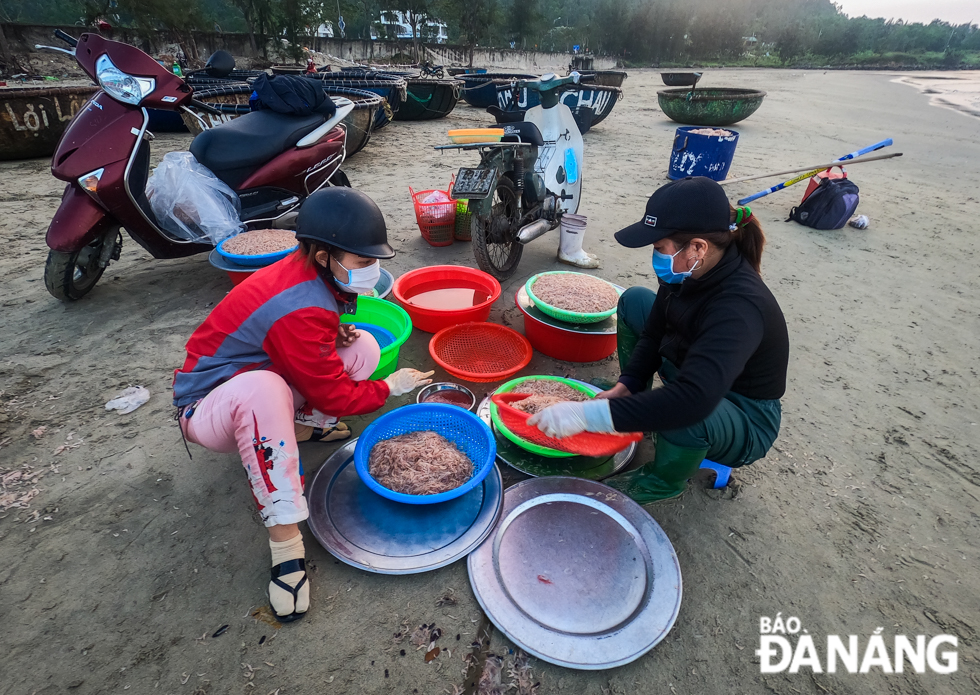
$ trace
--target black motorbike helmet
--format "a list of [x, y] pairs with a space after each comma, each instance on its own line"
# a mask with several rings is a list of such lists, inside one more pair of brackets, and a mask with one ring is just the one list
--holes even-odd
[[303, 203], [297, 218], [295, 235], [297, 239], [321, 243], [368, 258], [389, 259], [395, 257], [395, 252], [387, 242], [386, 224], [382, 213], [374, 201], [364, 193], [347, 187], [332, 186], [311, 194]]

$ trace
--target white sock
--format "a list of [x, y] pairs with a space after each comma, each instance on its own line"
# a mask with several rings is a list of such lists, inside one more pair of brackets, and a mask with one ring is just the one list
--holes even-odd
[[[294, 604], [293, 594], [270, 582], [269, 588], [270, 601], [276, 614], [283, 616], [294, 612], [303, 613], [309, 609], [310, 599], [310, 583], [308, 579], [299, 590], [297, 599]], [[305, 550], [302, 535], [298, 534], [294, 538], [280, 542], [270, 540], [270, 545], [273, 567], [290, 560], [299, 559], [305, 559]], [[279, 577], [279, 580], [288, 585], [294, 587], [304, 578], [304, 572], [293, 572]]]

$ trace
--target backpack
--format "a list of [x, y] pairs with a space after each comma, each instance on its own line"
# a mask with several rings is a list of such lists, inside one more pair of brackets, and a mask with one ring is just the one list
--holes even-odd
[[265, 72], [252, 82], [253, 91], [249, 101], [252, 111], [267, 109], [283, 114], [301, 117], [307, 117], [317, 113], [331, 118], [337, 110], [333, 102], [325, 93], [320, 82], [309, 78], [286, 75], [274, 75], [270, 77]]
[[820, 185], [801, 201], [800, 205], [792, 208], [788, 219], [816, 229], [826, 230], [843, 228], [856, 210], [859, 202], [859, 187], [847, 178], [832, 179], [826, 178], [821, 180]]

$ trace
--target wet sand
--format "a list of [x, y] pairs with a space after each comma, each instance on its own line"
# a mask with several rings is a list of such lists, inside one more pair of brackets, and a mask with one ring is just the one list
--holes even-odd
[[[784, 220], [803, 193], [804, 183], [753, 204], [770, 237], [762, 269], [788, 320], [792, 350], [781, 436], [767, 458], [735, 473], [737, 492], [720, 495], [696, 483], [681, 499], [647, 508], [674, 543], [684, 577], [684, 599], [677, 622], [663, 643], [632, 664], [606, 672], [576, 672], [531, 660], [538, 695], [626, 693], [966, 693], [980, 688], [978, 538], [980, 407], [977, 220], [980, 216], [980, 119], [937, 106], [887, 72], [718, 70], [706, 72], [703, 86], [759, 87], [770, 92], [759, 112], [734, 127], [741, 135], [731, 177], [824, 161], [891, 136], [904, 158], [852, 167], [870, 230], [815, 231]], [[8, 185], [0, 197], [0, 238], [4, 239], [0, 393], [0, 477], [16, 471], [43, 476], [16, 490], [39, 490], [26, 508], [0, 513], [1, 693], [360, 693], [454, 693], [464, 686], [463, 657], [482, 620], [463, 562], [424, 575], [393, 577], [365, 573], [337, 562], [306, 533], [314, 602], [307, 619], [277, 631], [249, 614], [267, 601], [268, 549], [237, 458], [195, 448], [189, 461], [171, 417], [169, 384], [190, 333], [231, 286], [203, 257], [155, 262], [131, 240], [89, 297], [67, 306], [51, 298], [43, 287], [44, 232], [64, 189], [42, 160], [0, 163]], [[657, 107], [658, 73], [633, 70], [612, 116], [587, 135], [583, 214], [590, 218], [586, 246], [604, 261], [597, 275], [621, 285], [654, 284], [649, 256], [615, 246], [611, 233], [641, 217], [645, 196], [663, 183], [674, 129]], [[395, 275], [434, 262], [475, 265], [469, 244], [432, 249], [419, 238], [407, 189], [444, 186], [458, 166], [475, 164], [475, 156], [434, 152], [448, 128], [486, 125], [488, 115], [461, 104], [445, 121], [392, 124], [344, 167], [354, 185], [374, 197], [384, 211], [398, 256], [384, 265]], [[959, 637], [957, 673], [893, 674], [759, 673], [759, 618], [797, 616], [819, 646], [830, 635], [859, 635], [862, 646], [878, 627], [886, 637], [949, 634]], [[562, 267], [555, 262], [557, 234], [533, 241], [490, 318], [522, 330], [512, 296], [529, 274]], [[565, 365], [537, 354], [525, 372], [615, 378], [615, 364]], [[399, 633], [433, 621], [443, 629], [443, 653], [430, 663]], [[128, 416], [105, 412], [103, 404], [129, 383], [147, 386], [151, 401]], [[416, 331], [402, 352], [401, 365], [429, 368], [428, 334]], [[308, 482], [336, 445], [304, 444], [301, 448]], [[153, 160], [189, 145], [189, 135], [162, 135], [153, 143]], [[504, 683], [514, 646], [494, 630], [490, 651], [505, 656]], [[730, 195], [741, 198], [777, 180], [733, 185]], [[457, 605], [436, 604], [452, 588]], [[348, 419], [358, 433], [371, 417]]]

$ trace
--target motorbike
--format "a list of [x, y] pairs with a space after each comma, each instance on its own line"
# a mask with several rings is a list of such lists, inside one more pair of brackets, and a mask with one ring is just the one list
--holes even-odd
[[[515, 271], [522, 255], [524, 245], [561, 225], [562, 216], [575, 214], [579, 207], [582, 183], [584, 152], [582, 136], [570, 109], [559, 101], [559, 94], [566, 85], [577, 84], [581, 76], [574, 72], [563, 79], [549, 73], [536, 80], [523, 80], [515, 83], [515, 88], [539, 91], [541, 104], [527, 111], [523, 121], [500, 124], [505, 133], [500, 141], [439, 146], [435, 149], [477, 150], [481, 160], [477, 167], [459, 169], [450, 195], [454, 199], [466, 199], [471, 213], [471, 234], [474, 253], [481, 269], [501, 280], [509, 278]], [[581, 267], [599, 267], [595, 257], [581, 250], [581, 232], [568, 243], [563, 229], [559, 260]]]
[[[148, 109], [187, 110], [190, 105], [209, 113], [217, 110], [193, 98], [193, 88], [138, 48], [86, 32], [76, 39], [60, 30], [54, 34], [69, 44], [77, 63], [101, 88], [80, 110], [66, 130], [54, 154], [50, 170], [55, 177], [67, 182], [62, 201], [47, 230], [46, 241], [50, 249], [44, 269], [45, 286], [59, 300], [77, 300], [92, 290], [112, 260], [120, 259], [123, 230], [156, 259], [185, 257], [212, 250], [213, 246], [201, 240], [176, 238], [159, 225], [144, 191], [150, 174], [150, 143], [154, 137], [148, 129]], [[337, 110], [329, 119], [322, 113], [300, 118], [261, 109], [199, 134], [189, 148], [195, 158], [238, 194], [241, 204], [240, 220], [248, 227], [291, 228], [304, 197], [327, 185], [351, 185], [340, 167], [344, 160], [346, 132], [340, 122], [354, 107], [347, 99], [334, 99]], [[217, 59], [211, 73], [215, 77], [226, 76], [235, 65]]]

